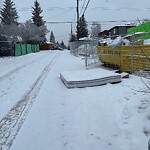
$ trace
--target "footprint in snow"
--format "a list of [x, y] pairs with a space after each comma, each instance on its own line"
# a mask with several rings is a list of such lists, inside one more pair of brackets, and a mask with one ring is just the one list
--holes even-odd
[[144, 134], [148, 137], [150, 136], [150, 128], [148, 127], [144, 127], [143, 130]]
[[68, 144], [68, 142], [65, 142], [63, 145], [65, 148]]

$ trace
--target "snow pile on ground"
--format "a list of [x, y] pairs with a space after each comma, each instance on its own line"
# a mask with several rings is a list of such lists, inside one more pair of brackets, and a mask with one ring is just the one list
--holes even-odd
[[60, 72], [65, 71], [85, 70], [84, 61], [80, 58], [72, 56], [68, 51], [46, 51], [20, 57], [4, 58], [0, 58], [0, 65], [3, 69], [0, 70], [0, 119], [5, 122], [0, 121], [0, 149], [5, 150], [10, 146], [10, 150], [81, 150], [146, 150], [150, 136], [150, 93], [146, 93], [147, 87], [143, 84], [143, 80], [146, 82], [150, 81], [130, 74], [130, 79], [122, 79], [122, 82], [115, 84], [109, 84], [102, 86], [82, 88], [67, 89], [60, 79]]
[[128, 46], [126, 45], [130, 45], [130, 41], [126, 39], [124, 39], [124, 38], [120, 36], [114, 39], [109, 38], [103, 39], [102, 39], [99, 41], [100, 45], [104, 46], [105, 45], [111, 46], [112, 47], [116, 47], [124, 45]]
[[144, 45], [150, 45], [150, 39], [146, 39], [148, 40], [144, 40]]

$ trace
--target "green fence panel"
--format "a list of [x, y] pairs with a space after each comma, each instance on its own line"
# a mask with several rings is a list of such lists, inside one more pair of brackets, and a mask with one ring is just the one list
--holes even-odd
[[41, 45], [37, 44], [37, 52], [41, 51], [40, 50], [40, 46]]
[[35, 44], [33, 44], [31, 45], [32, 49], [32, 52], [35, 53], [36, 52], [35, 48]]
[[27, 52], [28, 53], [32, 53], [32, 48], [31, 44], [26, 44]]
[[32, 51], [33, 53], [38, 52], [40, 51], [39, 44], [32, 44]]
[[36, 52], [39, 52], [40, 50], [39, 44], [37, 44], [36, 47]]
[[39, 44], [15, 44], [15, 51], [14, 55], [17, 56], [25, 55], [29, 53], [35, 53], [40, 51]]
[[21, 44], [22, 55], [26, 55], [27, 54], [26, 45], [27, 44]]
[[15, 44], [15, 51], [14, 55], [17, 56], [21, 56], [22, 54], [21, 48], [21, 44]]

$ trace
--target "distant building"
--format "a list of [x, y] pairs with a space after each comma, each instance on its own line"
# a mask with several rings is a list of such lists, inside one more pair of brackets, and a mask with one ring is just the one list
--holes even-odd
[[127, 32], [129, 28], [136, 27], [132, 25], [117, 25], [113, 27], [109, 30], [109, 36], [113, 38], [114, 36], [114, 38], [118, 36], [123, 36], [127, 35]]
[[127, 35], [128, 28], [129, 29], [134, 27], [136, 26], [130, 25], [117, 25], [108, 30], [105, 30], [101, 32], [97, 35], [99, 35], [99, 37], [104, 38], [109, 38], [107, 37], [114, 38], [115, 38], [119, 36], [123, 36]]
[[107, 38], [109, 35], [109, 30], [105, 30], [101, 32], [97, 35], [100, 37]]
[[150, 39], [150, 22], [146, 22], [144, 23], [139, 25], [135, 27], [128, 29], [128, 33], [127, 31], [128, 36], [132, 36], [133, 33], [134, 35], [134, 41], [143, 41], [149, 39]]
[[40, 44], [40, 50], [50, 50], [54, 48], [54, 44], [50, 42], [45, 42], [47, 43]]

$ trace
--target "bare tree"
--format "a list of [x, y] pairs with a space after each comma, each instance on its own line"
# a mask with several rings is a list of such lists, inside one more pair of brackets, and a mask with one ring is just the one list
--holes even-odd
[[100, 23], [96, 22], [94, 22], [92, 23], [91, 32], [91, 38], [95, 38], [93, 39], [98, 38], [98, 35], [101, 31], [101, 27]]

